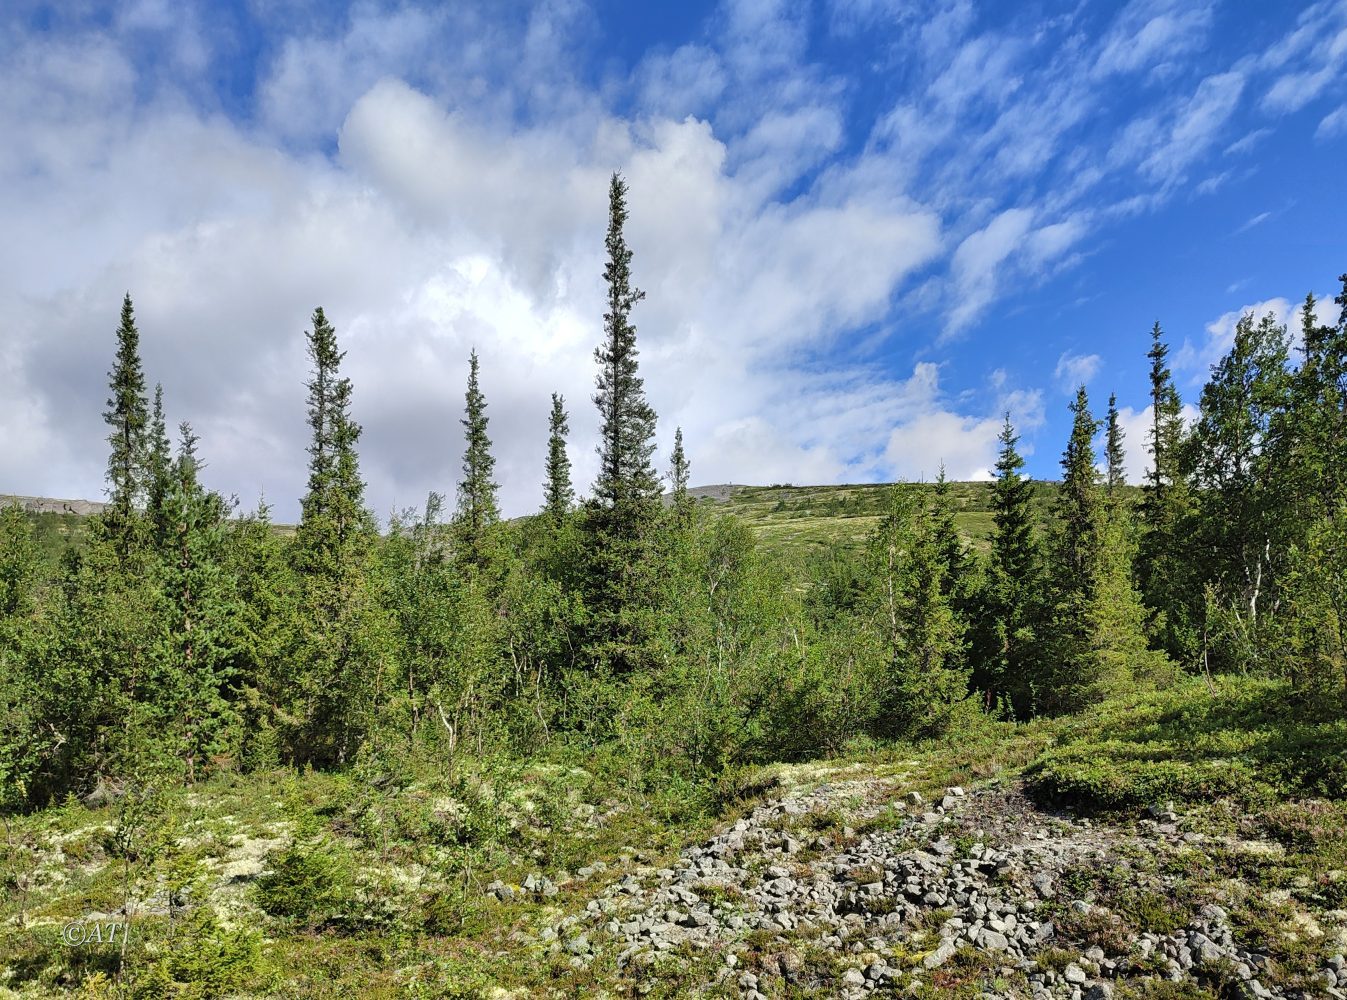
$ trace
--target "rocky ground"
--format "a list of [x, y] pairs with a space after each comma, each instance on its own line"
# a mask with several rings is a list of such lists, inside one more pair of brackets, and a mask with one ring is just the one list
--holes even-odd
[[[595, 893], [582, 912], [545, 927], [535, 941], [578, 971], [611, 957], [640, 993], [650, 991], [680, 961], [701, 964], [712, 992], [736, 992], [747, 1000], [783, 995], [862, 997], [875, 993], [1108, 1000], [1118, 996], [1188, 996], [1182, 984], [1197, 983], [1230, 997], [1347, 997], [1347, 911], [1296, 918], [1312, 959], [1290, 969], [1233, 922], [1229, 906], [1240, 906], [1250, 887], [1208, 878], [1211, 857], [1276, 851], [1276, 845], [1198, 832], [1170, 807], [1158, 805], [1131, 824], [1111, 825], [1042, 811], [1013, 782], [971, 791], [951, 786], [932, 803], [904, 787], [902, 776], [884, 779], [844, 775], [764, 801], [703, 843], [686, 849], [671, 868], [638, 867]], [[496, 883], [487, 888], [501, 897], [556, 892], [553, 884], [537, 879], [518, 888]], [[599, 886], [605, 871], [591, 868], [578, 875]]]

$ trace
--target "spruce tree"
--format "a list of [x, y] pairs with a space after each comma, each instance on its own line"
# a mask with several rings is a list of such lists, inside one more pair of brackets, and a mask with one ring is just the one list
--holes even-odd
[[466, 563], [480, 567], [484, 564], [487, 533], [500, 519], [497, 498], [498, 485], [492, 480], [495, 461], [487, 431], [486, 401], [479, 384], [479, 362], [475, 350], [470, 353], [469, 371], [465, 400], [465, 417], [461, 420], [465, 434], [465, 450], [462, 465], [462, 477], [458, 486], [458, 502], [455, 526], [459, 546]]
[[1063, 478], [1055, 503], [1056, 532], [1055, 567], [1060, 591], [1086, 599], [1091, 597], [1100, 558], [1102, 507], [1092, 441], [1099, 425], [1090, 412], [1085, 388], [1081, 385], [1070, 408], [1073, 415], [1072, 431], [1062, 458]]
[[655, 447], [656, 415], [645, 399], [643, 381], [638, 374], [636, 331], [630, 320], [631, 308], [645, 296], [631, 284], [630, 265], [632, 254], [625, 241], [623, 227], [628, 217], [625, 182], [615, 172], [610, 181], [609, 225], [605, 243], [608, 256], [603, 275], [608, 287], [607, 308], [604, 317], [604, 342], [595, 350], [595, 360], [599, 366], [594, 401], [601, 415], [600, 471], [594, 489], [594, 500], [617, 513], [615, 525], [625, 536], [636, 537], [645, 526], [642, 517], [657, 506], [661, 487], [651, 462]]
[[555, 391], [552, 395], [552, 406], [549, 418], [549, 432], [544, 489], [544, 512], [556, 523], [560, 523], [570, 511], [574, 502], [574, 492], [571, 479], [571, 465], [566, 448], [566, 436], [569, 432], [568, 416], [564, 408], [564, 398]]
[[630, 283], [631, 254], [622, 231], [627, 218], [626, 185], [617, 173], [611, 178], [606, 267], [607, 307], [604, 317], [604, 340], [594, 354], [599, 367], [594, 400], [601, 416], [600, 469], [585, 511], [586, 605], [591, 613], [591, 657], [622, 672], [643, 663], [656, 624], [653, 603], [660, 575], [655, 563], [655, 537], [662, 513], [660, 483], [652, 465], [656, 416], [645, 397], [643, 383], [638, 374], [636, 331], [630, 320], [631, 308], [645, 295]]
[[690, 522], [692, 512], [692, 501], [688, 492], [690, 465], [684, 449], [681, 427], [676, 428], [674, 447], [671, 455], [670, 474], [672, 510], [676, 523], [685, 526]]
[[362, 429], [350, 416], [352, 386], [349, 378], [340, 377], [340, 365], [346, 354], [337, 347], [336, 333], [319, 306], [313, 314], [311, 330], [307, 332], [307, 353], [313, 367], [308, 383], [308, 421], [311, 432], [308, 488], [301, 502], [301, 518], [294, 548], [299, 568], [307, 572], [337, 573], [352, 550], [367, 550], [374, 536], [373, 520], [364, 504], [364, 483], [359, 471], [357, 445]]
[[166, 720], [182, 759], [186, 781], [194, 782], [202, 765], [212, 757], [234, 750], [240, 734], [232, 701], [235, 605], [232, 585], [224, 566], [227, 506], [220, 495], [205, 491], [199, 479], [198, 439], [187, 422], [180, 425], [180, 442], [163, 503], [163, 518], [166, 525], [164, 587], [167, 606], [167, 627], [160, 646], [159, 664], [169, 701]]
[[301, 504], [301, 519], [291, 551], [301, 579], [302, 593], [297, 647], [289, 656], [291, 672], [281, 692], [289, 704], [278, 713], [295, 721], [289, 735], [293, 752], [298, 759], [325, 764], [341, 764], [351, 759], [372, 717], [374, 692], [378, 689], [383, 655], [383, 623], [368, 576], [377, 534], [372, 516], [364, 504], [364, 484], [359, 471], [357, 445], [362, 428], [350, 416], [352, 382], [339, 374], [344, 353], [338, 350], [335, 331], [320, 308], [316, 309], [306, 343], [313, 370], [307, 385], [309, 392], [308, 420], [311, 431], [309, 488]]
[[120, 560], [125, 564], [142, 540], [143, 526], [139, 508], [146, 487], [147, 455], [148, 405], [137, 330], [132, 302], [128, 292], [122, 304], [120, 324], [116, 332], [117, 348], [114, 364], [109, 374], [110, 392], [104, 419], [111, 429], [108, 440], [111, 447], [107, 469], [108, 503], [102, 522]]
[[1072, 432], [1062, 459], [1063, 481], [1056, 497], [1051, 555], [1051, 616], [1035, 692], [1036, 709], [1050, 713], [1073, 711], [1114, 694], [1141, 673], [1155, 673], [1156, 665], [1146, 652], [1143, 607], [1132, 583], [1132, 546], [1126, 510], [1119, 496], [1109, 501], [1101, 485], [1092, 442], [1100, 424], [1090, 412], [1085, 388], [1081, 386], [1071, 407], [1073, 418]]
[[1110, 499], [1116, 499], [1125, 483], [1125, 452], [1123, 444], [1124, 434], [1119, 422], [1119, 415], [1117, 407], [1116, 393], [1110, 394], [1106, 422], [1106, 446], [1105, 450], [1106, 470], [1106, 489]]
[[1180, 662], [1189, 662], [1196, 653], [1196, 596], [1202, 588], [1192, 573], [1189, 546], [1192, 507], [1181, 399], [1167, 363], [1168, 351], [1159, 322], [1155, 323], [1151, 332], [1150, 396], [1152, 420], [1148, 443], [1151, 460], [1143, 487], [1139, 513], [1143, 528], [1137, 556], [1137, 576], [1143, 600], [1149, 612], [1148, 630], [1158, 647]]
[[1097, 596], [1103, 564], [1104, 510], [1092, 441], [1100, 425], [1090, 412], [1085, 387], [1080, 386], [1070, 408], [1073, 415], [1072, 430], [1062, 458], [1063, 479], [1055, 498], [1051, 553], [1051, 628], [1035, 689], [1035, 707], [1037, 711], [1056, 712], [1078, 708], [1089, 700], [1093, 677], [1091, 658], [1093, 638], [1090, 614]]
[[165, 512], [165, 501], [172, 484], [173, 457], [167, 431], [163, 402], [162, 384], [156, 384], [150, 428], [147, 464], [148, 480], [146, 510], [151, 533], [156, 549], [162, 552], [166, 546], [168, 534]]
[[954, 706], [968, 695], [968, 674], [965, 663], [965, 624], [950, 604], [948, 568], [929, 501], [913, 487], [896, 487], [888, 493], [885, 515], [869, 539], [866, 556], [870, 584], [868, 625], [878, 638], [883, 662], [880, 680], [882, 696], [881, 729], [895, 736], [926, 737], [940, 734], [947, 726]]
[[988, 570], [982, 589], [975, 632], [973, 684], [983, 693], [985, 707], [992, 708], [1008, 697], [1019, 712], [1027, 711], [1032, 703], [1030, 670], [1033, 658], [1040, 575], [1040, 555], [1034, 529], [1032, 482], [1021, 475], [1025, 462], [1017, 449], [1018, 440], [1007, 412], [999, 439], [1000, 449], [996, 465], [997, 477], [992, 487], [993, 529]]
[[945, 571], [945, 591], [957, 613], [967, 615], [973, 581], [973, 566], [957, 527], [955, 505], [950, 483], [947, 477], [945, 464], [941, 461], [936, 479], [931, 513], [936, 543]]

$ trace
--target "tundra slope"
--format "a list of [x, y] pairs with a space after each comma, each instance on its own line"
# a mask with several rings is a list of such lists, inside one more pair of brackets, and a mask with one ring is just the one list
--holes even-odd
[[[1176, 990], [1199, 981], [1231, 997], [1347, 997], [1347, 912], [1338, 911], [1331, 935], [1305, 914], [1304, 932], [1321, 938], [1318, 960], [1302, 972], [1286, 969], [1242, 934], [1223, 905], [1253, 889], [1235, 882], [1195, 900], [1187, 871], [1207, 850], [1254, 854], [1275, 850], [1276, 845], [1191, 831], [1171, 807], [1157, 806], [1129, 827], [1043, 811], [1025, 796], [1019, 779], [970, 791], [950, 786], [933, 806], [903, 787], [905, 775], [879, 779], [847, 769], [758, 805], [704, 843], [684, 849], [674, 866], [632, 872], [541, 935], [541, 944], [579, 970], [606, 950], [617, 949], [617, 964], [643, 993], [668, 974], [678, 956], [711, 956], [704, 991], [756, 1000], [768, 996], [956, 995], [1107, 1000], [1116, 996], [1202, 996]], [[1118, 894], [1101, 896], [1091, 873], [1112, 872]], [[505, 897], [514, 891], [499, 884], [489, 888]]]

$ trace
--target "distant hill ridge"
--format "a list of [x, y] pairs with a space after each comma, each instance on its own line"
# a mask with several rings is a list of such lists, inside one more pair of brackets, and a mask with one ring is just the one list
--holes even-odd
[[19, 506], [28, 513], [39, 514], [47, 513], [64, 514], [68, 513], [84, 516], [100, 513], [108, 506], [102, 502], [79, 499], [67, 499], [0, 494], [0, 506]]

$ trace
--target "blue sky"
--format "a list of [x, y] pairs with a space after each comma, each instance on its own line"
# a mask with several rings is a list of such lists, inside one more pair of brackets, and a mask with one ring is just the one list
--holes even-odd
[[581, 491], [594, 473], [593, 348], [600, 336], [606, 175], [618, 168], [629, 178], [635, 280], [649, 295], [636, 311], [644, 378], [660, 419], [661, 456], [682, 425], [697, 482], [839, 482], [931, 477], [942, 459], [958, 479], [987, 475], [1003, 410], [1014, 415], [1035, 477], [1056, 477], [1074, 385], [1085, 381], [1098, 412], [1116, 390], [1129, 434], [1131, 475], [1143, 471], [1148, 329], [1163, 323], [1186, 400], [1193, 401], [1243, 309], [1272, 310], [1293, 325], [1306, 291], [1331, 301], [1347, 262], [1347, 3], [993, 3], [856, 0], [700, 4], [203, 2], [20, 3], [0, 11], [0, 333], [0, 491], [95, 497], [102, 491], [104, 386], [120, 295], [129, 288], [137, 305], [149, 378], [163, 382], [171, 419], [189, 419], [200, 435], [212, 485], [293, 517], [303, 481], [303, 332], [313, 305], [324, 304], [348, 353], [371, 502], [381, 515], [453, 488], [461, 455], [460, 414], [468, 351], [479, 350], [507, 512], [537, 507], [550, 391], [568, 398]]

